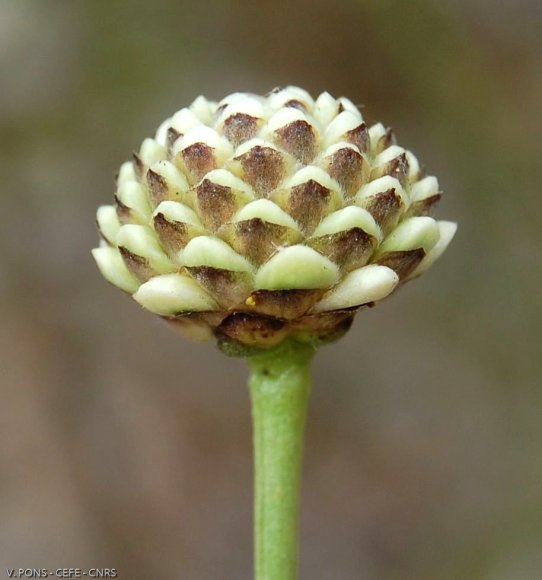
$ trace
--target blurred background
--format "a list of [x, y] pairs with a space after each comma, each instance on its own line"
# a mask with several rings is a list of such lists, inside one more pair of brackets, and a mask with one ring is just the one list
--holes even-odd
[[325, 90], [363, 105], [365, 119], [393, 126], [400, 144], [411, 148], [446, 192], [437, 215], [461, 223], [457, 237], [440, 263], [420, 281], [408, 286], [379, 308], [361, 313], [348, 337], [318, 354], [308, 428], [302, 509], [301, 577], [313, 580], [534, 580], [542, 577], [542, 251], [540, 135], [542, 130], [541, 3], [534, 0], [391, 1], [201, 2], [158, 0], [147, 2], [41, 0], [0, 0], [0, 152], [2, 209], [0, 223], [0, 576], [6, 567], [115, 567], [121, 579], [248, 580], [252, 575], [251, 516], [251, 430], [244, 363], [224, 357], [211, 345], [189, 344], [102, 279], [89, 254], [97, 242], [94, 220], [96, 206], [112, 201], [113, 176], [120, 164], [165, 117], [202, 94], [215, 99], [234, 91], [266, 92], [278, 85], [299, 84], [315, 95]]

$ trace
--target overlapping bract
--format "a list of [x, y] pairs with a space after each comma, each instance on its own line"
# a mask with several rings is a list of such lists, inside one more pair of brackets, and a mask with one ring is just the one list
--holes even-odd
[[392, 131], [379, 124], [367, 127], [358, 109], [348, 99], [322, 94], [315, 100], [303, 89], [288, 87], [263, 96], [241, 93], [232, 94], [216, 104], [200, 96], [190, 107], [181, 109], [159, 127], [154, 139], [146, 139], [132, 161], [123, 164], [118, 175], [115, 205], [99, 207], [97, 217], [102, 243], [93, 253], [102, 274], [110, 282], [129, 293], [145, 308], [175, 323], [193, 338], [218, 338], [219, 342], [266, 348], [292, 336], [300, 340], [328, 339], [347, 329], [356, 311], [389, 295], [403, 282], [422, 273], [442, 254], [456, 231], [452, 222], [437, 222], [431, 217], [440, 194], [436, 178], [425, 175], [413, 153], [397, 145]]

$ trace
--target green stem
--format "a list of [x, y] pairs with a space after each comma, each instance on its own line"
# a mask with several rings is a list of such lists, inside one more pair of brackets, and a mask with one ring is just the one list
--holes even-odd
[[314, 353], [312, 346], [295, 342], [287, 342], [276, 349], [248, 358], [251, 374], [249, 383], [252, 404], [255, 474], [255, 580], [295, 580], [297, 575], [299, 502], [304, 430], [310, 389], [309, 363]]

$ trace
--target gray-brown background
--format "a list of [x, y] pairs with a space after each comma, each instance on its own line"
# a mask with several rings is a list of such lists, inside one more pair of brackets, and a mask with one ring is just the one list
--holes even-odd
[[189, 344], [101, 279], [88, 253], [95, 244], [94, 208], [112, 199], [114, 170], [164, 118], [202, 93], [215, 99], [235, 90], [266, 92], [275, 85], [300, 84], [315, 94], [323, 89], [365, 105], [365, 118], [394, 126], [400, 142], [413, 150], [446, 190], [438, 215], [461, 223], [457, 238], [437, 267], [378, 308], [361, 314], [349, 336], [318, 354], [308, 430], [302, 512], [302, 578], [314, 580], [534, 580], [542, 577], [541, 266], [540, 148], [542, 85], [540, 58], [541, 3], [532, 0], [393, 1], [199, 2], [160, 0], [145, 3], [104, 0], [0, 0], [0, 153], [2, 206], [0, 232], [0, 577], [6, 567], [110, 566], [119, 569], [121, 579], [241, 580], [251, 578], [251, 460], [249, 411], [243, 362], [224, 358], [212, 345]]

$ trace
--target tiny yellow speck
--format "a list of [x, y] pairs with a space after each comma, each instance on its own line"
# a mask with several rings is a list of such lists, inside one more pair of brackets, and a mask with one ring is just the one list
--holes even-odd
[[253, 307], [256, 305], [256, 301], [253, 296], [249, 296], [246, 300], [245, 302], [247, 306], [249, 306]]

